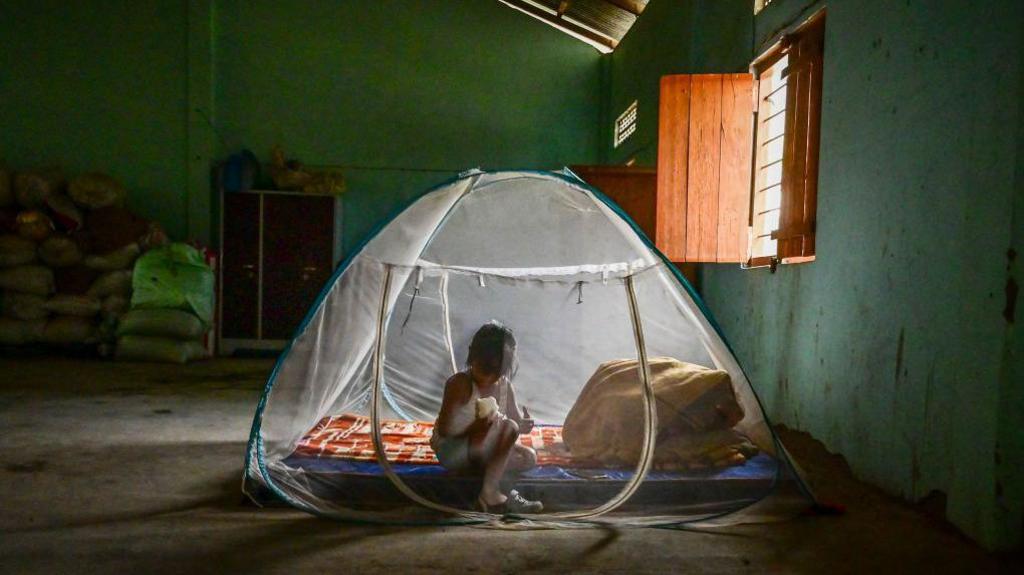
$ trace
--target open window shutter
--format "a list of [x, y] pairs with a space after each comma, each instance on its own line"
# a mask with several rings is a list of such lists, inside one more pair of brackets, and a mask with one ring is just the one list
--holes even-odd
[[753, 79], [751, 74], [731, 74], [723, 76], [722, 89], [722, 117], [721, 148], [719, 174], [719, 204], [717, 262], [746, 262], [747, 253], [752, 164], [753, 113]]
[[688, 167], [688, 132], [691, 82], [689, 75], [670, 75], [661, 77], [660, 89], [656, 217], [656, 245], [671, 261], [680, 262], [685, 261], [687, 219], [686, 215]]
[[745, 262], [750, 188], [752, 121], [752, 76], [748, 74], [699, 74], [662, 76], [659, 121], [657, 244], [671, 260], [682, 262]]
[[783, 193], [778, 230], [772, 236], [778, 240], [778, 256], [780, 260], [813, 256], [815, 252], [816, 207], [820, 121], [821, 75], [824, 39], [824, 15], [811, 22], [791, 39], [787, 77], [787, 109], [792, 111], [787, 117], [783, 171]]

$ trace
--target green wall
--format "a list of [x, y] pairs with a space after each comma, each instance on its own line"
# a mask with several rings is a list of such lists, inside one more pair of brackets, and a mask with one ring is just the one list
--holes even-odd
[[[1000, 403], [999, 430], [996, 454], [997, 470], [996, 500], [999, 524], [1006, 526], [1004, 539], [1013, 539], [1009, 534], [1016, 533], [1019, 541], [1021, 525], [1021, 510], [1024, 506], [1024, 338], [1019, 327], [1024, 318], [1024, 294], [1020, 291], [1024, 282], [1022, 259], [1024, 259], [1024, 100], [1018, 100], [1017, 154], [1013, 214], [1012, 247], [1007, 251], [1006, 282], [1003, 295], [1009, 307], [1003, 307], [1006, 315], [1004, 352], [1000, 383]], [[1024, 82], [1024, 58], [1019, 57], [1018, 82]], [[1019, 27], [1024, 30], [1024, 17]], [[1016, 289], [1016, 298], [1010, 295]]]
[[[661, 75], [683, 73], [713, 73], [745, 71], [749, 62], [751, 34], [751, 2], [744, 0], [701, 0], [695, 1], [653, 0], [613, 54], [606, 56], [606, 91], [610, 94], [603, 122], [602, 158], [608, 163], [617, 164], [635, 158], [638, 165], [656, 166], [657, 156], [659, 82]], [[611, 146], [614, 121], [635, 99], [638, 103], [637, 129], [635, 133], [617, 148]]]
[[349, 247], [406, 198], [469, 167], [553, 168], [572, 163], [594, 163], [599, 153], [600, 53], [497, 2], [316, 1], [180, 0], [49, 2], [17, 0], [0, 5], [0, 157], [15, 168], [58, 163], [72, 172], [103, 169], [122, 179], [131, 190], [130, 205], [144, 215], [160, 220], [176, 238], [209, 237], [213, 209], [207, 176], [211, 162], [245, 146], [264, 159], [276, 143], [308, 164], [411, 168], [417, 171], [346, 169], [349, 190], [344, 197], [344, 244]]
[[336, 2], [284, 3], [277, 1], [226, 0], [217, 4], [217, 123], [230, 148], [246, 146], [264, 157], [275, 143], [309, 164], [429, 168], [440, 172], [412, 172], [351, 169], [346, 172], [349, 188], [344, 198], [346, 246], [350, 246], [405, 198], [472, 166], [550, 168], [575, 163], [594, 163], [599, 149], [600, 53], [495, 1], [479, 2]]
[[6, 0], [0, 4], [0, 159], [16, 168], [58, 164], [72, 174], [84, 171], [103, 170], [121, 179], [130, 189], [129, 205], [147, 217], [159, 219], [176, 238], [186, 232], [187, 74], [186, 10], [184, 1], [149, 0], [84, 2]]
[[[1004, 548], [1020, 542], [1022, 517], [1021, 344], [1003, 315], [1011, 240], [1020, 252], [1022, 111], [1021, 61], [1024, 15], [1018, 0], [990, 1], [984, 11], [960, 2], [894, 2], [878, 0], [834, 0], [828, 3], [819, 186], [817, 262], [766, 270], [742, 270], [732, 265], [702, 265], [702, 287], [706, 300], [729, 337], [774, 420], [808, 431], [845, 456], [858, 476], [915, 501], [935, 490], [947, 494], [947, 517], [967, 533], [990, 546]], [[655, 0], [610, 59], [611, 118], [635, 97], [641, 100], [641, 122], [631, 147], [613, 151], [606, 136], [603, 155], [613, 163], [635, 155], [641, 164], [656, 160], [657, 78], [666, 73], [729, 72], [745, 69], [754, 51], [810, 7], [809, 0], [776, 0], [752, 22], [749, 0], [691, 1]]]

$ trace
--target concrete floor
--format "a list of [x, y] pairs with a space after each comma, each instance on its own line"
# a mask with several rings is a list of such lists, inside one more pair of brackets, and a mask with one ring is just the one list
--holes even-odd
[[271, 364], [261, 360], [221, 360], [181, 367], [35, 357], [0, 360], [0, 573], [225, 573], [302, 572], [415, 573], [466, 572], [757, 573], [955, 573], [1022, 572], [1019, 557], [994, 557], [920, 510], [898, 502], [853, 479], [842, 461], [806, 435], [786, 432], [783, 439], [804, 466], [822, 499], [843, 502], [850, 510], [842, 517], [805, 517], [779, 524], [742, 526], [707, 534], [650, 529], [505, 532], [472, 528], [420, 528], [360, 526], [321, 520], [287, 508], [258, 509], [240, 505], [240, 475], [245, 441], [258, 395]]

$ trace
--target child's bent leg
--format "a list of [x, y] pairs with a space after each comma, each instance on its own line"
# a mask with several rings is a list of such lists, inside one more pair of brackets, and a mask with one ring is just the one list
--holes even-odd
[[514, 446], [518, 438], [518, 425], [513, 421], [504, 418], [495, 421], [481, 431], [470, 436], [469, 441], [470, 459], [484, 470], [483, 484], [479, 497], [488, 505], [501, 505], [507, 498], [501, 493], [499, 483], [504, 473]]
[[513, 446], [512, 451], [509, 457], [508, 468], [509, 471], [523, 472], [531, 470], [537, 466], [537, 456], [535, 450], [520, 444], [517, 441]]

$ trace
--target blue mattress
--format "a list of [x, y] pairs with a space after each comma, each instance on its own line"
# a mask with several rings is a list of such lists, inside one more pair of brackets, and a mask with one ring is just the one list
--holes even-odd
[[[741, 465], [711, 470], [672, 471], [650, 470], [645, 481], [702, 480], [771, 480], [779, 469], [777, 460], [762, 452]], [[592, 481], [596, 480], [627, 481], [634, 475], [632, 469], [570, 468], [545, 464], [521, 475], [520, 480], [559, 481]], [[291, 467], [311, 472], [375, 476], [384, 475], [379, 463], [335, 458], [306, 457], [293, 455], [282, 462]], [[414, 477], [444, 476], [450, 472], [438, 464], [410, 464], [394, 463], [390, 467], [399, 475]]]

